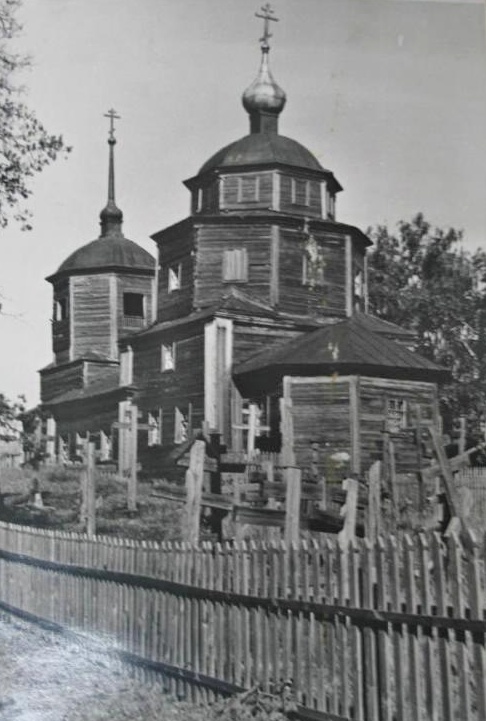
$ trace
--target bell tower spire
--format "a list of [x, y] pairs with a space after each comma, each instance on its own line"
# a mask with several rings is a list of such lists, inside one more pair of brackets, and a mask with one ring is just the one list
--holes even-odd
[[123, 212], [116, 206], [115, 199], [115, 183], [114, 160], [114, 147], [116, 144], [114, 120], [120, 119], [115, 110], [111, 109], [104, 116], [110, 119], [109, 138], [108, 137], [109, 152], [108, 191], [108, 199], [107, 204], [100, 214], [101, 238], [117, 235], [118, 236], [122, 235], [121, 227], [123, 220]]
[[283, 109], [286, 101], [286, 94], [274, 80], [269, 68], [269, 53], [270, 49], [269, 40], [272, 36], [270, 32], [270, 22], [278, 22], [279, 19], [274, 16], [274, 12], [268, 2], [261, 9], [260, 13], [255, 13], [256, 17], [263, 19], [264, 23], [263, 34], [260, 41], [262, 55], [260, 68], [257, 77], [243, 94], [242, 99], [243, 105], [250, 117], [250, 133], [278, 133], [278, 116]]

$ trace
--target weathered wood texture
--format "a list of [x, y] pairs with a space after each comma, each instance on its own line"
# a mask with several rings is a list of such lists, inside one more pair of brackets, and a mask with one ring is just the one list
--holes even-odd
[[344, 237], [319, 231], [313, 231], [312, 236], [317, 245], [322, 248], [323, 276], [323, 285], [312, 286], [303, 282], [303, 259], [309, 237], [301, 232], [280, 228], [279, 289], [279, 310], [294, 314], [321, 317], [345, 315], [345, 262]]
[[[193, 306], [194, 282], [194, 261], [192, 253], [194, 246], [194, 232], [191, 226], [184, 226], [180, 231], [170, 234], [158, 243], [159, 249], [159, 263], [157, 309], [157, 320], [160, 322], [174, 319], [189, 313]], [[180, 289], [169, 291], [169, 269], [174, 268], [178, 270], [180, 265]]]
[[240, 284], [245, 293], [256, 292], [260, 299], [270, 303], [271, 257], [272, 234], [270, 225], [261, 225], [249, 222], [247, 225], [236, 224], [212, 225], [205, 224], [197, 229], [197, 252], [195, 274], [194, 302], [196, 307], [204, 307], [215, 303], [228, 288], [229, 284], [223, 282], [223, 251], [242, 248], [246, 249], [248, 258], [248, 281]]
[[244, 210], [267, 209], [272, 207], [273, 191], [273, 180], [274, 172], [270, 172], [226, 174], [221, 176], [221, 202], [220, 209], [225, 210]]
[[320, 181], [314, 180], [309, 180], [302, 177], [282, 173], [280, 181], [280, 210], [284, 212], [291, 213], [295, 215], [303, 215], [307, 217], [322, 218], [321, 195]]
[[[393, 400], [406, 402], [407, 424], [412, 429], [414, 407], [419, 403], [423, 422], [437, 422], [438, 412], [435, 384], [410, 381], [400, 381], [360, 377], [360, 440], [363, 468], [369, 468], [373, 461], [383, 458], [383, 445], [387, 407], [387, 402]], [[413, 430], [403, 430], [389, 435], [394, 445], [396, 469], [397, 474], [417, 471], [417, 449]]]
[[64, 437], [68, 434], [74, 435], [76, 432], [83, 434], [88, 432], [98, 433], [101, 429], [110, 437], [113, 422], [117, 421], [118, 409], [118, 400], [113, 397], [100, 396], [77, 402], [75, 407], [68, 405], [58, 406], [56, 410], [57, 430], [58, 434]]
[[[153, 287], [153, 279], [149, 276], [139, 276], [131, 275], [118, 275], [116, 280], [117, 282], [117, 295], [116, 320], [118, 337], [122, 337], [138, 331], [154, 322], [153, 313], [152, 297]], [[144, 318], [133, 318], [124, 316], [124, 293], [132, 293], [144, 295]]]
[[438, 536], [355, 541], [339, 546], [337, 540], [294, 544], [204, 544], [200, 548], [188, 544], [150, 543], [14, 527], [0, 523], [0, 606], [26, 613], [67, 628], [93, 635], [101, 634], [107, 649], [112, 645], [143, 660], [155, 662], [165, 684], [181, 696], [203, 701], [208, 689], [220, 694], [261, 685], [269, 692], [284, 679], [292, 679], [292, 692], [301, 710], [318, 714], [309, 718], [373, 721], [380, 719], [462, 719], [483, 721], [486, 708], [485, 621], [485, 585], [482, 543], [471, 537], [464, 548], [454, 536], [444, 546]]
[[62, 393], [70, 390], [83, 388], [84, 382], [84, 362], [80, 361], [79, 362], [66, 364], [42, 370], [41, 373], [41, 402], [46, 403]]
[[282, 344], [301, 334], [298, 330], [291, 330], [287, 328], [277, 328], [275, 324], [269, 325], [257, 324], [244, 324], [235, 322], [233, 328], [233, 360], [234, 364], [240, 362], [258, 352], [267, 349], [271, 346]]
[[89, 352], [97, 352], [110, 358], [111, 346], [110, 303], [109, 275], [100, 274], [94, 275], [73, 276], [70, 280], [72, 287], [73, 302], [72, 315], [72, 358], [81, 357]]
[[[192, 427], [201, 427], [204, 416], [204, 336], [201, 328], [192, 331], [193, 335], [187, 335], [187, 329], [171, 336], [157, 337], [157, 342], [152, 341], [138, 348], [134, 356], [133, 382], [141, 388], [137, 403], [145, 418], [147, 413], [158, 408], [162, 409], [162, 422], [164, 442], [171, 443], [174, 439], [174, 416], [176, 406], [185, 415], [190, 403], [192, 408]], [[170, 371], [161, 371], [161, 344], [171, 344], [175, 342], [175, 369]]]
[[[322, 454], [318, 460], [317, 471], [320, 475], [325, 475], [329, 482], [340, 482], [349, 471], [351, 456], [350, 406], [349, 401], [350, 386], [348, 380], [337, 379], [331, 382], [321, 382], [317, 379], [293, 378], [286, 378], [283, 385], [288, 384], [290, 398], [292, 402], [292, 413], [294, 428], [294, 447], [297, 465], [309, 468], [314, 461], [312, 443], [326, 450], [326, 455]], [[341, 462], [334, 462], [330, 456], [338, 452], [348, 454], [348, 459]]]
[[105, 383], [108, 385], [115, 385], [119, 377], [119, 362], [106, 362], [106, 363], [94, 361], [85, 361], [85, 387], [88, 387], [94, 384]]

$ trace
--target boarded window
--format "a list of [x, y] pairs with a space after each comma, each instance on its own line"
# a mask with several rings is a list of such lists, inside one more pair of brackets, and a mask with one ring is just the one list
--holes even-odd
[[161, 351], [161, 370], [162, 372], [174, 370], [175, 368], [175, 342], [170, 344], [162, 344]]
[[128, 345], [127, 349], [122, 352], [120, 358], [120, 386], [130, 385], [133, 381], [133, 352], [132, 348]]
[[238, 195], [238, 201], [244, 203], [249, 203], [259, 201], [259, 176], [255, 175], [246, 175], [239, 178]]
[[170, 293], [179, 290], [181, 286], [182, 266], [181, 263], [170, 266], [168, 270], [168, 292]]
[[136, 318], [145, 318], [145, 309], [144, 294], [128, 292], [123, 294], [123, 312], [125, 317]]
[[223, 260], [222, 277], [224, 282], [248, 282], [248, 261], [247, 252], [245, 248], [240, 249], [225, 250], [223, 254]]
[[305, 206], [309, 205], [310, 201], [310, 194], [309, 181], [301, 179], [295, 178], [291, 178], [291, 200], [292, 204], [300, 205]]
[[407, 401], [402, 399], [388, 398], [386, 406], [386, 431], [392, 434], [397, 433], [407, 427]]
[[189, 433], [189, 413], [186, 414], [177, 407], [175, 407], [174, 411], [175, 415], [174, 422], [174, 443], [178, 444], [182, 443], [188, 439]]
[[311, 287], [322, 287], [325, 283], [325, 269], [326, 265], [324, 248], [317, 243], [314, 238], [310, 237], [307, 242], [304, 251], [302, 261], [302, 283]]

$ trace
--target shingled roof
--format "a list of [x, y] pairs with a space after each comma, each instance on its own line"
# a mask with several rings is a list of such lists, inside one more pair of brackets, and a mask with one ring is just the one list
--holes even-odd
[[284, 375], [330, 375], [334, 373], [370, 375], [380, 377], [433, 382], [442, 382], [450, 379], [450, 372], [446, 369], [410, 350], [406, 346], [387, 337], [382, 332], [372, 331], [369, 317], [359, 314], [353, 317], [326, 327], [309, 332], [276, 347], [268, 349], [255, 355], [236, 366], [233, 373], [234, 377], [242, 381], [248, 380], [250, 374], [271, 372], [274, 377], [280, 377]]

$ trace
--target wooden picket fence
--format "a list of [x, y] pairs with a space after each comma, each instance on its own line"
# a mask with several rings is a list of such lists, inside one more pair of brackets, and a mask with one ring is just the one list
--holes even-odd
[[197, 547], [188, 544], [144, 542], [40, 530], [0, 523], [0, 609], [100, 639], [124, 660], [161, 675], [167, 690], [194, 701], [206, 701], [258, 685], [269, 693], [288, 683], [301, 718], [369, 721], [482, 720], [486, 719], [485, 575], [483, 546], [470, 534], [463, 545], [453, 535], [445, 545], [437, 535], [358, 541], [343, 547], [329, 537], [310, 544], [207, 544]]

